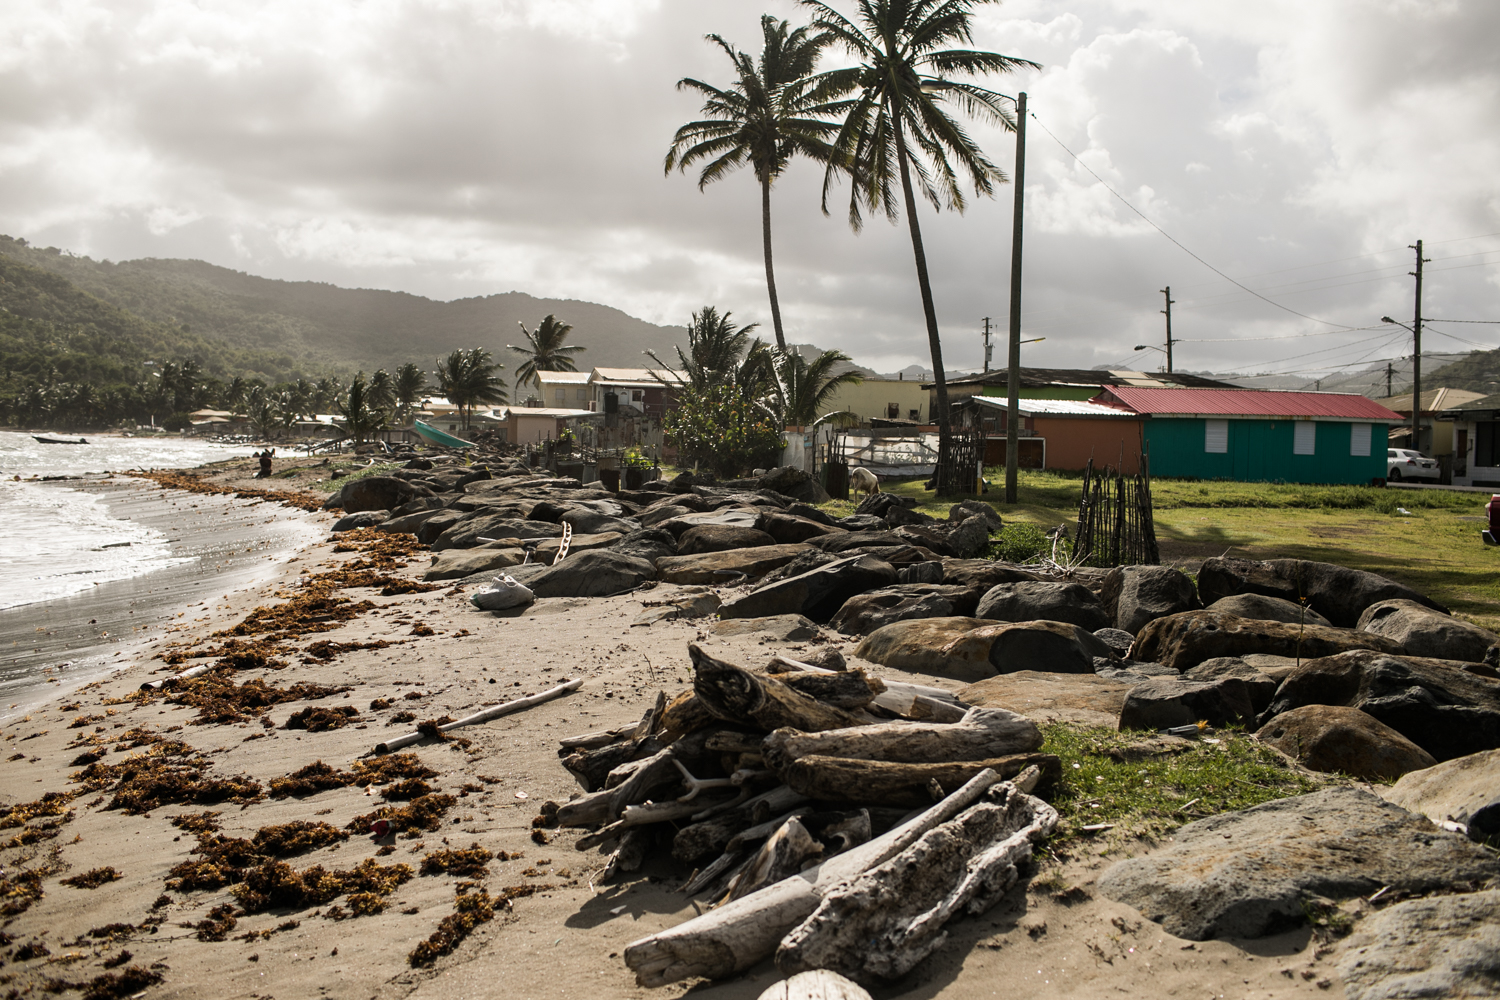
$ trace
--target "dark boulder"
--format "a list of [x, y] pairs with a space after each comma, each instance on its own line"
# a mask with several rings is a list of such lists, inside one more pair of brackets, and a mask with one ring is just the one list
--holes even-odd
[[1340, 773], [1367, 780], [1394, 780], [1409, 772], [1432, 767], [1437, 763], [1432, 756], [1395, 730], [1359, 709], [1344, 706], [1306, 705], [1278, 715], [1259, 729], [1256, 738], [1287, 754], [1311, 770], [1329, 773]]
[[945, 582], [968, 586], [990, 588], [1003, 583], [1039, 580], [1038, 574], [1011, 564], [981, 559], [967, 559], [945, 558], [942, 562]]
[[802, 470], [790, 467], [783, 467], [770, 470], [758, 478], [758, 485], [760, 489], [770, 490], [785, 497], [811, 504], [825, 503], [831, 499], [816, 478]]
[[887, 509], [882, 518], [886, 524], [892, 528], [908, 525], [916, 525], [934, 523], [936, 519], [924, 513], [898, 505], [893, 505]]
[[1483, 662], [1489, 649], [1500, 642], [1500, 636], [1489, 630], [1436, 611], [1422, 604], [1410, 600], [1397, 599], [1379, 602], [1367, 608], [1360, 617], [1356, 628], [1382, 635], [1399, 642], [1409, 655], [1475, 662]]
[[378, 526], [378, 530], [384, 533], [399, 534], [415, 534], [425, 522], [442, 513], [447, 513], [443, 508], [428, 510], [423, 510], [397, 517], [393, 516]]
[[347, 514], [370, 510], [392, 510], [418, 497], [434, 495], [433, 491], [426, 487], [389, 476], [370, 476], [346, 483], [341, 489], [340, 504]]
[[654, 567], [645, 560], [619, 554], [607, 549], [596, 549], [570, 556], [560, 563], [529, 579], [527, 585], [537, 597], [585, 597], [608, 596], [632, 590], [655, 575]]
[[1341, 705], [1360, 709], [1405, 736], [1440, 762], [1500, 747], [1500, 681], [1467, 672], [1451, 661], [1398, 656], [1365, 650], [1354, 650], [1305, 662], [1283, 681], [1271, 705], [1261, 717], [1262, 723], [1304, 705]]
[[463, 519], [464, 515], [461, 511], [447, 510], [437, 513], [427, 519], [417, 528], [416, 535], [420, 543], [430, 545], [448, 529]]
[[854, 515], [865, 515], [882, 518], [894, 507], [903, 507], [910, 509], [914, 509], [917, 503], [915, 498], [899, 496], [895, 494], [882, 492], [867, 495], [859, 501], [854, 510]]
[[979, 596], [976, 592], [967, 588], [929, 584], [911, 584], [887, 587], [856, 595], [848, 599], [829, 623], [832, 628], [846, 635], [864, 635], [893, 622], [921, 618], [971, 616]]
[[1238, 658], [1230, 657], [1219, 657], [1204, 661], [1180, 675], [1188, 680], [1202, 682], [1214, 681], [1227, 677], [1234, 677], [1244, 682], [1248, 689], [1253, 709], [1257, 714], [1264, 711], [1271, 703], [1279, 686], [1278, 680]]
[[954, 523], [961, 522], [972, 516], [979, 516], [983, 518], [991, 532], [1000, 531], [1003, 526], [1003, 520], [1000, 514], [991, 504], [976, 500], [964, 500], [951, 506], [948, 515], [948, 521]]
[[781, 579], [725, 604], [720, 611], [721, 618], [761, 617], [786, 614], [802, 614], [818, 622], [826, 622], [854, 595], [896, 583], [896, 571], [890, 564], [868, 555], [858, 555], [840, 559], [797, 576]]
[[331, 530], [335, 532], [341, 532], [379, 525], [389, 519], [389, 512], [382, 510], [372, 510], [348, 514], [336, 521]]
[[682, 584], [734, 586], [744, 582], [760, 580], [771, 571], [790, 562], [805, 550], [807, 546], [798, 545], [770, 545], [661, 557], [656, 562], [657, 573], [663, 581]]
[[1205, 721], [1214, 727], [1253, 722], [1254, 712], [1248, 688], [1244, 681], [1235, 677], [1222, 677], [1198, 682], [1181, 677], [1153, 677], [1128, 691], [1118, 722], [1120, 729], [1159, 729], [1190, 725]]
[[1151, 621], [1170, 615], [1198, 609], [1202, 607], [1191, 579], [1179, 570], [1167, 566], [1134, 565], [1114, 567], [1105, 578], [1098, 596], [1114, 627], [1135, 634]]
[[560, 519], [561, 523], [569, 525], [575, 533], [586, 534], [596, 534], [614, 532], [624, 535], [639, 529], [642, 525], [636, 520], [616, 517], [591, 509], [583, 508], [569, 511], [563, 514]]
[[1307, 659], [1331, 655], [1352, 649], [1371, 649], [1391, 653], [1402, 652], [1400, 645], [1382, 636], [1348, 629], [1239, 618], [1218, 612], [1204, 610], [1183, 613], [1155, 620], [1142, 629], [1133, 648], [1134, 658], [1163, 663], [1182, 672], [1208, 659], [1263, 653]]
[[414, 499], [390, 511], [390, 518], [396, 518], [425, 511], [431, 511], [445, 509], [446, 503], [442, 498], [435, 496], [423, 496]]
[[1285, 599], [1258, 594], [1246, 593], [1220, 598], [1208, 606], [1206, 610], [1222, 612], [1244, 618], [1277, 621], [1296, 624], [1308, 623], [1322, 625], [1331, 625], [1329, 621], [1306, 604], [1301, 605]]
[[661, 557], [677, 555], [676, 541], [668, 531], [648, 527], [627, 534], [611, 546], [611, 550], [620, 554], [643, 559], [654, 564]]
[[768, 511], [762, 516], [761, 529], [777, 543], [788, 544], [807, 541], [812, 538], [825, 535], [842, 533], [843, 529], [807, 518], [778, 511], [772, 512]]
[[458, 521], [444, 531], [432, 544], [432, 550], [439, 551], [450, 548], [469, 548], [483, 543], [482, 538], [497, 539], [514, 538], [523, 540], [562, 537], [562, 527], [548, 522], [523, 520], [502, 514], [481, 516]]
[[767, 573], [761, 579], [764, 586], [788, 577], [797, 576], [819, 567], [838, 561], [841, 557], [824, 552], [811, 546], [804, 545], [794, 558]]
[[680, 538], [687, 530], [702, 525], [725, 525], [759, 529], [762, 522], [762, 512], [756, 509], [741, 507], [728, 507], [705, 512], [695, 512], [656, 522], [653, 526], [669, 532], [676, 538]]
[[822, 509], [803, 503], [792, 503], [785, 510], [786, 514], [832, 527], [837, 527], [837, 519]]
[[1025, 670], [1064, 673], [1094, 673], [1096, 658], [1115, 659], [1111, 649], [1090, 631], [1071, 623], [1041, 620], [1024, 622], [993, 624], [977, 628], [953, 640], [943, 651], [944, 655], [963, 660], [987, 660], [997, 673], [1006, 673]]
[[1093, 630], [1094, 634], [1104, 642], [1118, 656], [1123, 658], [1128, 654], [1135, 638], [1131, 633], [1116, 628], [1110, 627]]
[[836, 554], [844, 552], [849, 549], [877, 546], [898, 546], [910, 544], [907, 539], [893, 532], [885, 531], [845, 531], [809, 538], [807, 543], [825, 552]]
[[1109, 617], [1095, 595], [1081, 584], [1044, 581], [1023, 581], [996, 585], [984, 593], [974, 613], [976, 617], [1009, 622], [1044, 620], [1065, 622], [1079, 626], [1090, 632], [1109, 627]]
[[855, 514], [847, 517], [836, 519], [835, 526], [842, 528], [847, 531], [878, 532], [885, 531], [889, 527], [883, 518], [864, 514]]
[[1216, 556], [1203, 562], [1198, 575], [1198, 591], [1205, 605], [1234, 594], [1255, 593], [1296, 602], [1305, 597], [1311, 606], [1338, 628], [1354, 628], [1365, 609], [1378, 602], [1395, 599], [1407, 599], [1445, 613], [1447, 609], [1412, 589], [1377, 574], [1327, 563], [1282, 558], [1263, 562]]
[[686, 531], [677, 539], [679, 556], [746, 548], [776, 545], [779, 541], [766, 532], [745, 526], [701, 524]]
[[913, 563], [898, 567], [898, 578], [900, 583], [905, 584], [924, 583], [937, 584], [945, 582], [944, 571], [942, 562], [938, 560], [932, 560]]

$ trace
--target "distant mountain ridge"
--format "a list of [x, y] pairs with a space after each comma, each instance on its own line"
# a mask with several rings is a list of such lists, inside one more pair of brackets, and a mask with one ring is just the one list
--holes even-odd
[[575, 328], [569, 340], [588, 349], [576, 358], [580, 367], [643, 367], [647, 349], [670, 357], [674, 346], [685, 342], [685, 328], [651, 324], [608, 306], [575, 300], [545, 299], [516, 291], [442, 302], [407, 293], [263, 278], [197, 260], [151, 258], [115, 263], [29, 246], [23, 241], [0, 235], [0, 256], [62, 277], [82, 291], [153, 324], [242, 351], [261, 351], [283, 356], [303, 371], [393, 368], [410, 360], [428, 368], [436, 357], [460, 348], [485, 347], [510, 370], [515, 367], [506, 345], [522, 342], [518, 321], [532, 329], [549, 312]]

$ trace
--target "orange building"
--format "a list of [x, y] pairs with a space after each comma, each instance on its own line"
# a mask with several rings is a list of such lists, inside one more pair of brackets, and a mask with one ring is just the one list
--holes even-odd
[[[1096, 466], [1112, 465], [1128, 475], [1138, 471], [1138, 459], [1144, 448], [1144, 418], [1138, 414], [1084, 400], [1050, 399], [1021, 399], [1018, 406], [1021, 417], [1018, 462], [1020, 468], [1082, 471], [1092, 457]], [[968, 401], [987, 436], [985, 465], [1004, 465], [1007, 445], [1007, 402], [1004, 398], [975, 395]]]

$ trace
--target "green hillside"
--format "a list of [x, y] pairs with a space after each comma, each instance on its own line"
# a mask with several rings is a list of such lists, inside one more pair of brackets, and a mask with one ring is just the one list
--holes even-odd
[[233, 350], [270, 352], [303, 371], [392, 368], [413, 360], [428, 367], [433, 359], [456, 349], [484, 347], [510, 367], [504, 346], [520, 340], [519, 321], [532, 328], [549, 312], [575, 327], [569, 341], [586, 347], [579, 366], [640, 367], [647, 348], [670, 356], [672, 346], [683, 341], [683, 329], [653, 325], [606, 306], [573, 300], [542, 299], [516, 292], [441, 302], [406, 293], [267, 279], [194, 260], [147, 259], [114, 263], [26, 245], [23, 241], [0, 236], [0, 258], [57, 274], [88, 294], [162, 327], [177, 329]]
[[1500, 349], [1475, 351], [1456, 361], [1423, 376], [1424, 388], [1448, 387], [1490, 394], [1500, 391]]

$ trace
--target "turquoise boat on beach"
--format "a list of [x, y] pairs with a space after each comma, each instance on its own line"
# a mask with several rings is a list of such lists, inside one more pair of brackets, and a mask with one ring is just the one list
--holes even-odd
[[442, 431], [419, 420], [413, 420], [413, 429], [422, 437], [431, 443], [446, 447], [459, 448], [472, 448], [477, 446], [472, 442], [466, 441]]

